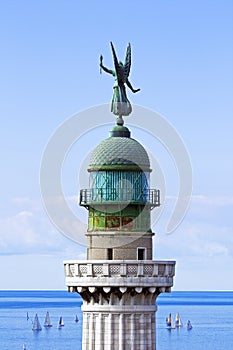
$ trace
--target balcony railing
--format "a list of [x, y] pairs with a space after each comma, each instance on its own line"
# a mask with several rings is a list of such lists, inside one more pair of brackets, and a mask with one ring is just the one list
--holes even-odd
[[124, 261], [119, 261], [115, 260], [109, 261], [110, 260], [102, 261], [64, 261], [65, 273], [65, 277], [86, 277], [147, 277], [174, 277], [175, 273], [175, 261], [153, 261], [149, 260], [141, 261], [130, 260]]
[[80, 192], [80, 206], [88, 206], [94, 204], [107, 204], [122, 203], [126, 202], [136, 204], [148, 204], [152, 207], [156, 207], [160, 205], [160, 191], [156, 189], [150, 189], [144, 190], [139, 193], [122, 189], [123, 190], [117, 191], [114, 189], [96, 188], [91, 189], [82, 189]]

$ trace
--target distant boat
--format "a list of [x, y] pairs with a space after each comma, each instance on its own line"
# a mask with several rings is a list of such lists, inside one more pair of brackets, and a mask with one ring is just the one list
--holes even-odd
[[172, 319], [171, 312], [168, 317], [166, 319], [166, 328], [169, 329], [175, 329], [175, 325]]
[[42, 328], [39, 321], [38, 316], [36, 313], [35, 318], [33, 323], [33, 327], [32, 330], [35, 331], [41, 331], [42, 329]]
[[183, 326], [179, 313], [176, 314], [175, 326], [178, 328], [182, 327]]
[[26, 346], [27, 345], [23, 344], [23, 348], [21, 349], [26, 350]]
[[27, 311], [27, 320], [29, 320], [29, 315]]
[[62, 315], [59, 320], [58, 329], [62, 328], [64, 326], [64, 322], [62, 318]]
[[49, 312], [47, 311], [44, 323], [44, 327], [48, 328], [53, 326], [52, 325], [50, 318]]
[[78, 316], [76, 314], [75, 319], [76, 324], [78, 322], [79, 322]]
[[187, 325], [187, 330], [191, 330], [192, 329], [192, 325], [190, 321], [191, 320], [188, 320]]

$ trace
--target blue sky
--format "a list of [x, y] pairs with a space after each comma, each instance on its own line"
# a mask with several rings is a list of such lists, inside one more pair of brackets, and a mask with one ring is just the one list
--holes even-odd
[[[154, 259], [176, 259], [177, 265], [174, 290], [232, 289], [233, 241], [232, 209], [233, 205], [233, 163], [232, 159], [233, 141], [233, 1], [201, 1], [161, 0], [141, 2], [121, 1], [114, 2], [43, 1], [9, 1], [1, 3], [0, 24], [1, 58], [0, 70], [1, 162], [0, 257], [1, 289], [65, 289], [62, 260], [85, 258], [85, 247], [75, 244], [57, 231], [45, 213], [41, 200], [39, 182], [40, 163], [44, 148], [57, 127], [75, 113], [93, 106], [111, 102], [113, 78], [99, 73], [99, 55], [103, 53], [105, 65], [112, 67], [112, 59], [109, 42], [113, 41], [120, 59], [124, 58], [127, 43], [131, 42], [133, 57], [130, 79], [133, 85], [141, 88], [140, 93], [133, 95], [129, 93], [130, 100], [134, 103], [156, 111], [169, 121], [183, 139], [190, 156], [193, 170], [193, 195], [189, 210], [182, 223], [172, 235], [165, 234], [165, 226], [174, 204], [173, 198], [177, 191], [174, 164], [161, 144], [152, 142], [142, 131], [133, 128], [133, 137], [142, 143], [158, 160], [165, 173], [166, 183], [166, 205], [160, 219], [153, 228], [157, 232], [154, 242]], [[82, 142], [72, 149], [65, 162], [64, 179], [65, 194], [72, 208], [85, 221], [86, 215], [81, 208], [76, 207], [75, 198], [79, 190], [75, 177], [82, 161], [98, 142], [107, 137], [109, 127], [98, 128], [94, 138], [84, 138]], [[80, 148], [85, 151], [85, 155], [80, 157]], [[109, 122], [115, 120], [109, 113]]]

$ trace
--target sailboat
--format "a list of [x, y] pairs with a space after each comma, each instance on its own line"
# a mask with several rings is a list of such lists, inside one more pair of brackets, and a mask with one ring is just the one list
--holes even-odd
[[192, 329], [192, 325], [190, 321], [191, 320], [188, 320], [187, 325], [187, 330], [191, 330]]
[[171, 312], [168, 317], [166, 319], [166, 328], [169, 329], [174, 329], [175, 327], [175, 325], [172, 319]]
[[62, 315], [59, 320], [58, 329], [62, 328], [64, 325], [64, 321], [63, 323]]
[[176, 314], [175, 326], [178, 328], [182, 327], [183, 326], [179, 313]]
[[52, 325], [50, 318], [49, 312], [47, 311], [44, 323], [44, 327], [48, 328], [53, 326]]
[[27, 311], [27, 322], [29, 319], [29, 315]]
[[35, 318], [33, 323], [33, 327], [32, 330], [35, 331], [41, 331], [42, 329], [42, 328], [39, 321], [38, 316], [36, 313]]
[[26, 350], [26, 346], [27, 345], [23, 344], [23, 348], [21, 349]]
[[78, 316], [76, 314], [75, 319], [76, 324], [78, 322], [79, 322]]

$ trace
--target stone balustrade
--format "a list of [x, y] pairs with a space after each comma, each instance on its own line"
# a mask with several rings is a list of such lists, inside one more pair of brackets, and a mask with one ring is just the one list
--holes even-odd
[[135, 260], [129, 260], [125, 261], [121, 260], [105, 260], [103, 261], [93, 260], [80, 261], [76, 260], [70, 260], [68, 261], [64, 261], [66, 284], [68, 287], [89, 286], [135, 286], [153, 286], [157, 287], [160, 286], [171, 287], [173, 284], [173, 278], [175, 274], [175, 261], [159, 261], [145, 260], [141, 261]]
[[82, 277], [123, 277], [121, 276], [130, 277], [173, 277], [175, 273], [175, 261], [128, 261], [116, 261], [110, 260], [102, 261], [80, 261], [73, 260], [69, 261], [64, 261], [65, 271], [65, 277], [76, 277], [74, 276]]

